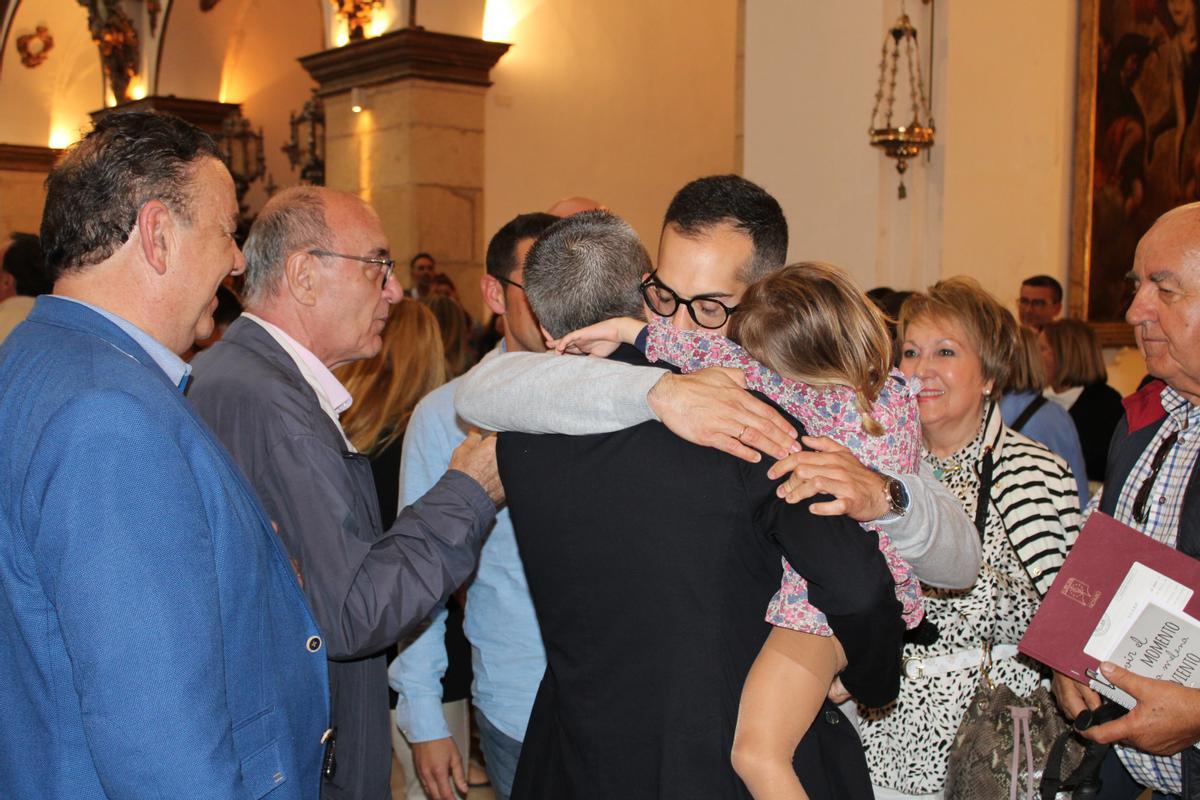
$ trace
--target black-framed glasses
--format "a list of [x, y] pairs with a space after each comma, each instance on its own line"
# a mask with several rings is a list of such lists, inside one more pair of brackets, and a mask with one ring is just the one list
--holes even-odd
[[696, 324], [705, 329], [718, 329], [725, 325], [731, 315], [736, 311], [736, 307], [731, 307], [714, 298], [702, 295], [688, 299], [682, 298], [672, 289], [663, 283], [652, 273], [640, 285], [642, 295], [647, 305], [656, 315], [666, 318], [673, 317], [681, 304], [686, 307], [689, 314]]
[[521, 284], [506, 277], [496, 276], [497, 280], [504, 284], [512, 286], [525, 292], [525, 287]]
[[1175, 431], [1163, 440], [1152, 459], [1150, 473], [1141, 485], [1135, 498], [1132, 511], [1135, 521], [1140, 525], [1145, 525], [1149, 515], [1149, 504], [1150, 496], [1159, 473], [1169, 453], [1179, 436], [1179, 431]]
[[313, 256], [342, 258], [376, 266], [382, 274], [381, 285], [385, 287], [394, 269], [396, 263], [394, 259], [383, 257], [366, 257], [337, 253], [320, 249], [312, 249], [306, 252]]

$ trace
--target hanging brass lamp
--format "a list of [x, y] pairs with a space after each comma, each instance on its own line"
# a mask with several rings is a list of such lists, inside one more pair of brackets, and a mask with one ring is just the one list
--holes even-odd
[[[869, 132], [871, 145], [882, 149], [888, 157], [896, 159], [896, 168], [900, 178], [898, 197], [903, 200], [907, 195], [904, 183], [907, 161], [933, 145], [935, 130], [922, 78], [917, 33], [902, 5], [900, 18], [886, 33], [883, 41], [879, 80]], [[901, 50], [904, 50], [912, 112], [911, 121], [906, 125], [897, 126], [893, 123]]]

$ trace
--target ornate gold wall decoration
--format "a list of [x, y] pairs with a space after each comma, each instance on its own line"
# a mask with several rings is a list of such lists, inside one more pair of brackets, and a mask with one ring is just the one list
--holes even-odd
[[47, 58], [54, 45], [54, 39], [45, 26], [38, 25], [34, 33], [17, 36], [16, 45], [22, 63], [25, 67], [33, 68], [42, 64]]
[[132, 21], [121, 7], [120, 0], [76, 0], [80, 4], [88, 9], [89, 27], [93, 41], [99, 46], [104, 72], [118, 104], [130, 99], [128, 92], [131, 79], [138, 73], [139, 55], [139, 39]]
[[350, 41], [358, 41], [365, 38], [365, 31], [372, 21], [375, 11], [381, 8], [384, 4], [384, 0], [329, 0], [334, 5], [336, 14], [346, 20]]

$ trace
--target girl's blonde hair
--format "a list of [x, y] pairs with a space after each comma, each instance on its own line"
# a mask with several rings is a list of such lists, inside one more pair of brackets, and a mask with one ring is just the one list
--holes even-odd
[[414, 408], [425, 395], [445, 382], [446, 370], [442, 341], [437, 321], [432, 312], [419, 302], [406, 298], [392, 309], [382, 333], [383, 346], [377, 355], [339, 368], [335, 373], [355, 400], [341, 417], [341, 422], [348, 437], [358, 450], [370, 454], [386, 448], [404, 433]]
[[805, 383], [828, 383], [845, 385], [855, 390], [856, 404], [864, 419], [863, 430], [872, 435], [883, 434], [883, 426], [870, 414], [891, 368], [891, 342], [884, 316], [841, 269], [825, 263], [805, 262], [789, 265], [757, 281], [747, 289], [730, 320], [729, 335], [766, 366], [783, 376]]

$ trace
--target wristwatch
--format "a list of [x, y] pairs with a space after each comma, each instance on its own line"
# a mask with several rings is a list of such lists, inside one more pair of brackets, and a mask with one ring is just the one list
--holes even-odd
[[908, 512], [910, 505], [910, 496], [904, 483], [896, 478], [885, 475], [884, 494], [889, 506], [890, 513], [898, 517], [902, 517]]

